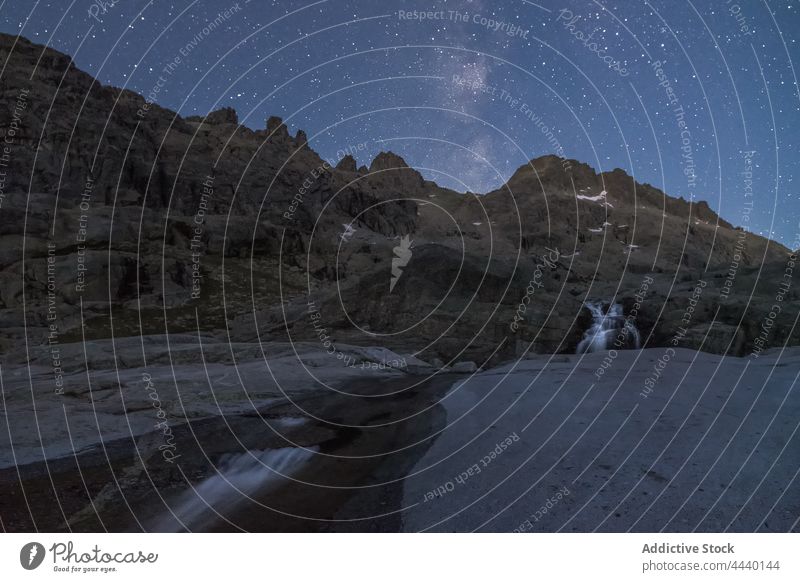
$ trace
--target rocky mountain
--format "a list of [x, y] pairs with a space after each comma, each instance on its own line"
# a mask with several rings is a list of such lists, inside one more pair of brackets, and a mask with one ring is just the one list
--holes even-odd
[[[351, 157], [324, 161], [311, 147], [304, 131], [292, 136], [282, 120], [272, 116], [259, 131], [241, 125], [233, 109], [222, 109], [201, 117], [182, 117], [133, 92], [105, 86], [76, 68], [69, 56], [17, 37], [0, 35], [1, 88], [0, 137], [6, 143], [0, 187], [0, 350], [18, 345], [22, 337], [39, 344], [98, 338], [200, 330], [236, 341], [329, 340], [415, 351], [425, 360], [503, 360], [526, 351], [573, 352], [591, 320], [584, 301], [619, 302], [634, 320], [647, 346], [667, 346], [677, 337], [683, 347], [741, 355], [758, 348], [799, 342], [797, 290], [781, 288], [792, 253], [781, 245], [735, 227], [718, 217], [705, 202], [672, 198], [649, 184], [639, 184], [621, 169], [599, 173], [581, 162], [546, 156], [531, 160], [495, 191], [484, 194], [460, 193], [437, 186], [389, 151], [378, 155], [367, 169]], [[769, 316], [780, 296], [781, 317]]]

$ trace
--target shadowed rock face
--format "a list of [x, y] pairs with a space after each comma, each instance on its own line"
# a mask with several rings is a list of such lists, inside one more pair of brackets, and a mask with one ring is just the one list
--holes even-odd
[[[531, 345], [534, 351], [574, 351], [592, 319], [583, 301], [618, 302], [635, 320], [645, 345], [666, 345], [681, 328], [681, 346], [742, 354], [753, 348], [776, 296], [791, 253], [781, 245], [731, 227], [704, 203], [675, 199], [619, 170], [601, 173], [578, 161], [544, 155], [521, 167], [503, 187], [481, 196], [454, 192], [426, 180], [395, 153], [383, 152], [365, 169], [351, 157], [326, 162], [312, 150], [304, 131], [292, 137], [282, 119], [271, 116], [262, 131], [247, 128], [231, 108], [185, 119], [132, 92], [104, 86], [75, 67], [68, 56], [15, 37], [0, 34], [0, 59], [7, 63], [1, 86], [0, 131], [5, 138], [15, 114], [18, 119], [0, 214], [0, 347], [16, 344], [27, 324], [29, 341], [43, 341], [54, 320], [62, 340], [79, 339], [81, 301], [87, 338], [171, 331], [228, 329], [233, 339], [317, 339], [318, 333], [308, 315], [308, 301], [313, 300], [330, 335], [339, 342], [426, 350], [430, 356], [464, 359], [505, 358]], [[782, 317], [770, 328], [765, 346], [800, 340], [791, 329], [799, 298], [793, 287], [784, 297]], [[411, 240], [410, 255], [391, 289], [393, 252], [405, 235]], [[48, 305], [53, 305], [57, 319], [48, 321]], [[24, 90], [24, 108], [14, 112]]]
[[205, 116], [191, 116], [186, 118], [186, 121], [191, 122], [204, 122], [211, 125], [226, 124], [233, 124], [238, 125], [238, 115], [234, 109], [226, 107], [212, 112]]

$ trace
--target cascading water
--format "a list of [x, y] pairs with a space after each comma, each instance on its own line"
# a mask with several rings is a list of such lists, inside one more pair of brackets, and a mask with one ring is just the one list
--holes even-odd
[[285, 483], [286, 477], [295, 472], [313, 456], [315, 449], [307, 449], [288, 447], [284, 448], [224, 455], [220, 460], [215, 474], [181, 495], [172, 506], [172, 513], [159, 520], [152, 530], [161, 532], [180, 531], [185, 527], [191, 531], [203, 531], [221, 519], [243, 501], [257, 493], [262, 493], [279, 484]]
[[623, 349], [630, 348], [639, 349], [641, 346], [640, 333], [632, 321], [624, 316], [622, 307], [619, 303], [611, 304], [606, 311], [601, 303], [585, 303], [593, 317], [593, 323], [585, 333], [577, 348], [577, 353], [596, 352], [611, 349]]

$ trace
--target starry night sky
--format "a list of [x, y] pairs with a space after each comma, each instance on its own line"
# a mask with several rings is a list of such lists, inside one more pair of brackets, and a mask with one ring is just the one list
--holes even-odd
[[[395, 151], [430, 179], [461, 191], [486, 192], [499, 186], [526, 160], [553, 152], [583, 161], [603, 172], [618, 167], [672, 195], [706, 201], [732, 224], [742, 224], [745, 198], [745, 151], [754, 151], [752, 231], [772, 237], [793, 248], [800, 247], [800, 198], [796, 181], [800, 174], [800, 49], [800, 12], [794, 1], [627, 1], [623, 2], [494, 0], [421, 1], [355, 0], [211, 1], [81, 0], [37, 1], [6, 0], [0, 4], [0, 29], [72, 54], [78, 66], [108, 84], [148, 94], [162, 75], [165, 81], [156, 102], [188, 116], [228, 106], [237, 109], [241, 123], [262, 129], [269, 114], [283, 117], [292, 133], [304, 128], [312, 147], [329, 160], [346, 148], [364, 165], [380, 150]], [[177, 57], [181, 60], [167, 73], [163, 68]], [[413, 12], [434, 13], [421, 21]]]

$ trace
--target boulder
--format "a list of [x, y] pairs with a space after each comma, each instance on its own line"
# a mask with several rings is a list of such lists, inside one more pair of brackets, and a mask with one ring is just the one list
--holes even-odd
[[451, 367], [450, 371], [454, 373], [469, 373], [469, 374], [477, 372], [478, 368], [474, 362], [470, 361], [465, 361], [456, 363]]

